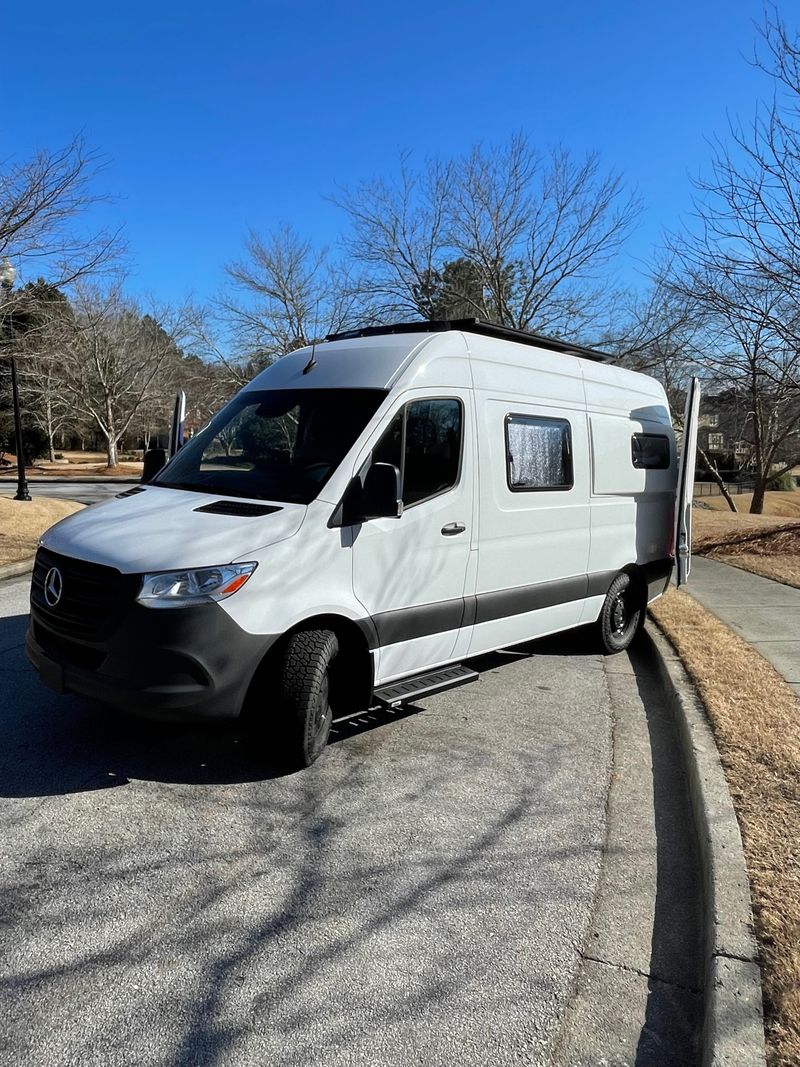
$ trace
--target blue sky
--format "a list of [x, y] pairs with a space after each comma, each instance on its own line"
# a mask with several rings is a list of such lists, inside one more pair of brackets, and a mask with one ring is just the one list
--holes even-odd
[[596, 0], [460, 2], [292, 3], [230, 1], [213, 5], [179, 0], [121, 5], [93, 2], [68, 5], [44, 0], [4, 12], [2, 157], [23, 157], [38, 147], [57, 147], [79, 131], [109, 160], [100, 185], [118, 198], [105, 217], [124, 224], [134, 269], [130, 288], [170, 300], [211, 295], [222, 279], [223, 264], [238, 255], [248, 226], [263, 230], [288, 220], [317, 243], [334, 243], [343, 222], [325, 197], [336, 185], [395, 170], [400, 149], [418, 155], [458, 153], [477, 141], [500, 141], [522, 129], [542, 148], [560, 143], [578, 153], [597, 148], [607, 166], [620, 169], [645, 200], [645, 212], [630, 248], [624, 275], [632, 282], [665, 227], [675, 227], [690, 208], [690, 177], [707, 165], [710, 137], [725, 130], [727, 114], [750, 115], [766, 80], [747, 65], [763, 5], [747, 0], [671, 0], [667, 3]]

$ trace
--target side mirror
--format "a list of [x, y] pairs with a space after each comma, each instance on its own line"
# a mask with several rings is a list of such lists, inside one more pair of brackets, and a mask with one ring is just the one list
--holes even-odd
[[400, 518], [403, 508], [400, 470], [392, 464], [379, 462], [373, 464], [369, 469], [364, 480], [362, 499], [362, 513], [365, 520], [384, 517]]
[[160, 448], [152, 448], [145, 452], [143, 459], [143, 470], [141, 480], [142, 483], [149, 483], [157, 473], [166, 465], [167, 459], [167, 455], [165, 450]]

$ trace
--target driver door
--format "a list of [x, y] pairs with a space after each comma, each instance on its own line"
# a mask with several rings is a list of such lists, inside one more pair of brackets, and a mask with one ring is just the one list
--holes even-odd
[[353, 582], [355, 594], [374, 623], [379, 643], [376, 668], [376, 684], [449, 661], [452, 657], [464, 618], [464, 596], [473, 526], [472, 401], [470, 392], [451, 391], [445, 396], [427, 396], [407, 400], [395, 412], [389, 425], [371, 447], [371, 462], [393, 463], [402, 472], [403, 512], [400, 518], [370, 519], [357, 528], [353, 548]]

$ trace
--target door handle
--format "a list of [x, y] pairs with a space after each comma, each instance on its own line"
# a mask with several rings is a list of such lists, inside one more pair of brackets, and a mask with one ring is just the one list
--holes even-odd
[[441, 528], [441, 534], [445, 536], [451, 536], [463, 533], [466, 529], [465, 523], [453, 522], [448, 524], [447, 524]]

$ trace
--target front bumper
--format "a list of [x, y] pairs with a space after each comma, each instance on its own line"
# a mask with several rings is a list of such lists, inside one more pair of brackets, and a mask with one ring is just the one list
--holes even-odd
[[211, 718], [233, 718], [240, 713], [247, 690], [262, 659], [275, 640], [275, 635], [252, 635], [241, 629], [217, 603], [174, 609], [147, 609], [133, 602], [115, 622], [112, 632], [94, 640], [78, 639], [53, 629], [34, 603], [31, 607], [31, 620], [26, 641], [26, 653], [45, 684], [59, 692], [75, 693], [136, 715], [163, 720], [186, 721]]

